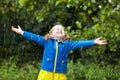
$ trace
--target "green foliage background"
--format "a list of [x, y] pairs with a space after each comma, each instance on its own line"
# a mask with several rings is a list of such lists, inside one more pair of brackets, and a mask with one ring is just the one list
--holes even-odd
[[[88, 49], [80, 49], [73, 51], [70, 52], [70, 58], [68, 58], [74, 62], [75, 63], [71, 63], [77, 65], [80, 62], [81, 66], [79, 65], [77, 66], [80, 66], [76, 69], [82, 73], [81, 68], [82, 66], [86, 71], [82, 71], [85, 73], [83, 80], [119, 80], [118, 76], [115, 77], [115, 75], [120, 75], [115, 71], [120, 70], [115, 66], [119, 66], [120, 62], [120, 9], [120, 4], [119, 0], [84, 0], [86, 1], [80, 0], [4, 0], [0, 0], [0, 63], [2, 67], [6, 66], [1, 64], [7, 64], [9, 60], [10, 61], [15, 62], [16, 67], [22, 67], [27, 65], [27, 64], [31, 65], [35, 65], [39, 63], [41, 59], [43, 50], [43, 47], [40, 46], [36, 44], [35, 43], [22, 38], [20, 35], [18, 35], [11, 31], [11, 25], [15, 26], [20, 25], [22, 28], [24, 30], [36, 33], [36, 34], [45, 35], [49, 30], [52, 26], [58, 22], [62, 24], [66, 27], [66, 32], [70, 35], [73, 40], [85, 40], [94, 39], [98, 37], [102, 37], [104, 39], [108, 42], [108, 45], [104, 46], [95, 46]], [[76, 70], [75, 66], [72, 66], [72, 69], [68, 67], [69, 71], [68, 69], [68, 75], [72, 75], [74, 74], [82, 76], [78, 78], [69, 78], [67, 79], [77, 80], [81, 79], [83, 76], [79, 74], [79, 72], [69, 72], [70, 71], [75, 68]], [[93, 78], [95, 73], [90, 73], [94, 71], [91, 70], [97, 67], [96, 72], [100, 72], [99, 77]], [[110, 74], [112, 76], [108, 78], [107, 74], [102, 70], [109, 71], [110, 68], [112, 70]], [[102, 79], [100, 79], [104, 76], [106, 78]], [[106, 76], [102, 75], [101, 73], [105, 74]], [[87, 68], [91, 69], [88, 72], [87, 70], [89, 69]], [[79, 62], [77, 64], [77, 60], [79, 60]], [[15, 73], [10, 73], [13, 74], [17, 74]], [[30, 80], [28, 79], [23, 79], [26, 80]], [[87, 75], [87, 73], [89, 74], [91, 75]], [[12, 77], [11, 80], [13, 80]], [[102, 68], [101, 66], [102, 63]], [[89, 66], [92, 65], [94, 66]]]

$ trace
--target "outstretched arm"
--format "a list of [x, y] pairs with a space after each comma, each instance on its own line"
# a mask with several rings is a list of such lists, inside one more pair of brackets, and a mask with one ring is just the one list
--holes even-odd
[[44, 37], [36, 34], [25, 31], [24, 32], [19, 25], [18, 28], [15, 28], [13, 25], [12, 27], [12, 31], [16, 32], [18, 34], [22, 35], [23, 37], [36, 42], [36, 43], [40, 44], [44, 46], [46, 41], [45, 41]]
[[90, 40], [78, 41], [69, 41], [69, 46], [70, 50], [76, 49], [79, 48], [84, 48], [92, 46], [95, 44], [100, 45], [106, 45], [108, 43], [104, 40], [101, 40], [101, 37], [98, 38], [94, 40]]
[[106, 45], [108, 43], [104, 40], [101, 40], [102, 37], [98, 37], [100, 38], [95, 39], [94, 43], [98, 45]]

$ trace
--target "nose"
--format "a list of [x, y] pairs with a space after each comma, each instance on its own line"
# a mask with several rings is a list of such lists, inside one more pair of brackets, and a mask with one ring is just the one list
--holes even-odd
[[63, 34], [62, 30], [60, 30], [60, 33]]

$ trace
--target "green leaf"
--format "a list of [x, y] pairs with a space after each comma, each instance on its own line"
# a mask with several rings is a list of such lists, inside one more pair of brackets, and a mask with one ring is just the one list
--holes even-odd
[[18, 0], [19, 4], [19, 7], [21, 8], [26, 5], [24, 4], [29, 0]]
[[78, 21], [76, 21], [76, 27], [78, 28], [82, 28], [82, 26], [80, 22]]
[[84, 6], [83, 9], [85, 12], [87, 10], [87, 6]]
[[92, 10], [88, 10], [88, 14], [91, 14], [92, 12]]
[[55, 4], [56, 6], [62, 3], [68, 2], [65, 0], [57, 0]]
[[72, 26], [69, 26], [65, 29], [68, 31], [70, 31]]
[[91, 0], [92, 3], [96, 3], [96, 0]]

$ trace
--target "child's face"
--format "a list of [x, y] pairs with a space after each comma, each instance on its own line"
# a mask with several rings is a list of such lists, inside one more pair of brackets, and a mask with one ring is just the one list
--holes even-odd
[[65, 35], [64, 27], [61, 25], [56, 25], [52, 28], [52, 32], [51, 36], [55, 38], [63, 38]]

